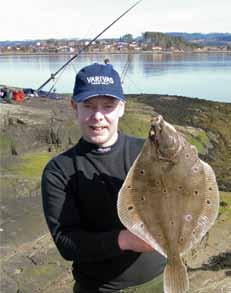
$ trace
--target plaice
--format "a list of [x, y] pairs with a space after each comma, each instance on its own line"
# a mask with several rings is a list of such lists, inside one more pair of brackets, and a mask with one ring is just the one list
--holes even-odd
[[170, 124], [164, 121], [163, 117], [159, 115], [152, 120], [148, 138], [147, 138], [141, 151], [128, 173], [119, 193], [117, 206], [119, 218], [126, 228], [145, 241], [155, 249], [168, 258], [164, 273], [164, 293], [181, 293], [185, 292], [189, 289], [189, 285], [186, 267], [183, 263], [181, 258], [183, 254], [199, 242], [214, 223], [218, 214], [219, 204], [219, 193], [214, 172], [208, 164], [199, 159], [197, 150], [193, 145], [189, 144], [183, 136]]

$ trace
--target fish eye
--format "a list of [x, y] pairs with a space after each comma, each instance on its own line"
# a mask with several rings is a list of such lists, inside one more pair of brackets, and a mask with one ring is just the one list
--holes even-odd
[[206, 204], [211, 204], [211, 201], [209, 200], [205, 201], [208, 203]]
[[140, 170], [140, 174], [143, 175], [145, 174], [145, 172], [142, 168], [142, 170]]
[[134, 207], [133, 206], [129, 206], [128, 209], [128, 211], [130, 211], [134, 209]]

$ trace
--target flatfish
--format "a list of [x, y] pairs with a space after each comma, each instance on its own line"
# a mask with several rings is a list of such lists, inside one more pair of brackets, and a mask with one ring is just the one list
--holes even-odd
[[152, 119], [149, 135], [145, 142], [143, 147], [128, 173], [126, 178], [119, 192], [117, 206], [118, 214], [121, 221], [127, 229], [145, 241], [163, 255], [167, 257], [167, 263], [164, 272], [164, 293], [181, 293], [186, 292], [189, 288], [189, 284], [187, 270], [182, 260], [182, 256], [189, 250], [198, 243], [214, 223], [218, 214], [219, 202], [219, 193], [215, 175], [211, 167], [199, 158], [196, 147], [188, 143], [184, 136], [179, 132], [170, 124], [164, 120], [162, 116], [160, 115]]

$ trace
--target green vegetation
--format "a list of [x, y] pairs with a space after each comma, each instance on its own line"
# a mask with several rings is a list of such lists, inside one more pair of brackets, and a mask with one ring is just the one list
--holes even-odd
[[196, 146], [197, 149], [199, 154], [205, 155], [207, 152], [207, 146], [209, 142], [209, 139], [205, 131], [204, 130], [200, 130], [195, 133], [191, 135], [188, 135], [187, 138], [188, 142]]
[[15, 156], [14, 159], [9, 162], [8, 166], [5, 166], [1, 171], [0, 183], [1, 189], [0, 198], [13, 198], [28, 197], [35, 196], [40, 188], [41, 175], [44, 168], [47, 163], [55, 154], [54, 152], [43, 152], [40, 151], [32, 153], [27, 153], [20, 156]]
[[53, 156], [54, 156], [54, 153], [44, 152], [38, 152], [36, 153], [30, 153], [22, 155], [21, 158], [20, 162], [17, 163], [9, 167], [8, 171], [17, 176], [20, 177], [32, 179], [33, 178], [40, 178], [42, 171], [49, 159]]
[[150, 32], [148, 31], [144, 33], [143, 34], [144, 43], [149, 44], [153, 45], [151, 46], [156, 46], [160, 47], [164, 49], [169, 49], [173, 47], [174, 47], [180, 50], [181, 49], [191, 48], [190, 49], [198, 48], [199, 46], [195, 44], [190, 43], [186, 41], [181, 37], [170, 36], [170, 35], [158, 32]]
[[224, 214], [225, 215], [231, 219], [231, 192], [220, 192], [220, 207], [219, 212], [220, 214]]
[[120, 128], [122, 131], [123, 132], [128, 134], [145, 138], [148, 134], [148, 122], [145, 115], [139, 115], [139, 117], [137, 117], [133, 114], [129, 113], [123, 117], [120, 122]]
[[133, 99], [128, 99], [126, 105], [126, 110], [125, 114], [120, 121], [119, 128], [125, 133], [136, 136], [144, 138], [146, 138], [148, 134], [150, 123], [152, 111], [152, 108], [151, 108], [147, 106], [143, 103], [139, 103], [137, 98], [131, 98]]
[[192, 145], [196, 146], [197, 149], [199, 154], [203, 154], [204, 152], [204, 145], [198, 140], [194, 137], [191, 137], [188, 139], [189, 143], [194, 144]]

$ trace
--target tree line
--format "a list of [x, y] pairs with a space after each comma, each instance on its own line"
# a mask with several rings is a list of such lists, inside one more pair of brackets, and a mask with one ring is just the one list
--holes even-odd
[[143, 33], [141, 37], [133, 38], [132, 34], [127, 34], [122, 37], [121, 36], [121, 41], [131, 42], [134, 41], [138, 41], [146, 44], [147, 48], [153, 46], [151, 47], [156, 46], [161, 47], [164, 49], [169, 49], [173, 47], [180, 50], [181, 49], [188, 49], [186, 48], [192, 49], [200, 47], [196, 44], [191, 43], [186, 41], [181, 37], [176, 36], [171, 36], [167, 34], [158, 32], [153, 32], [147, 31]]

